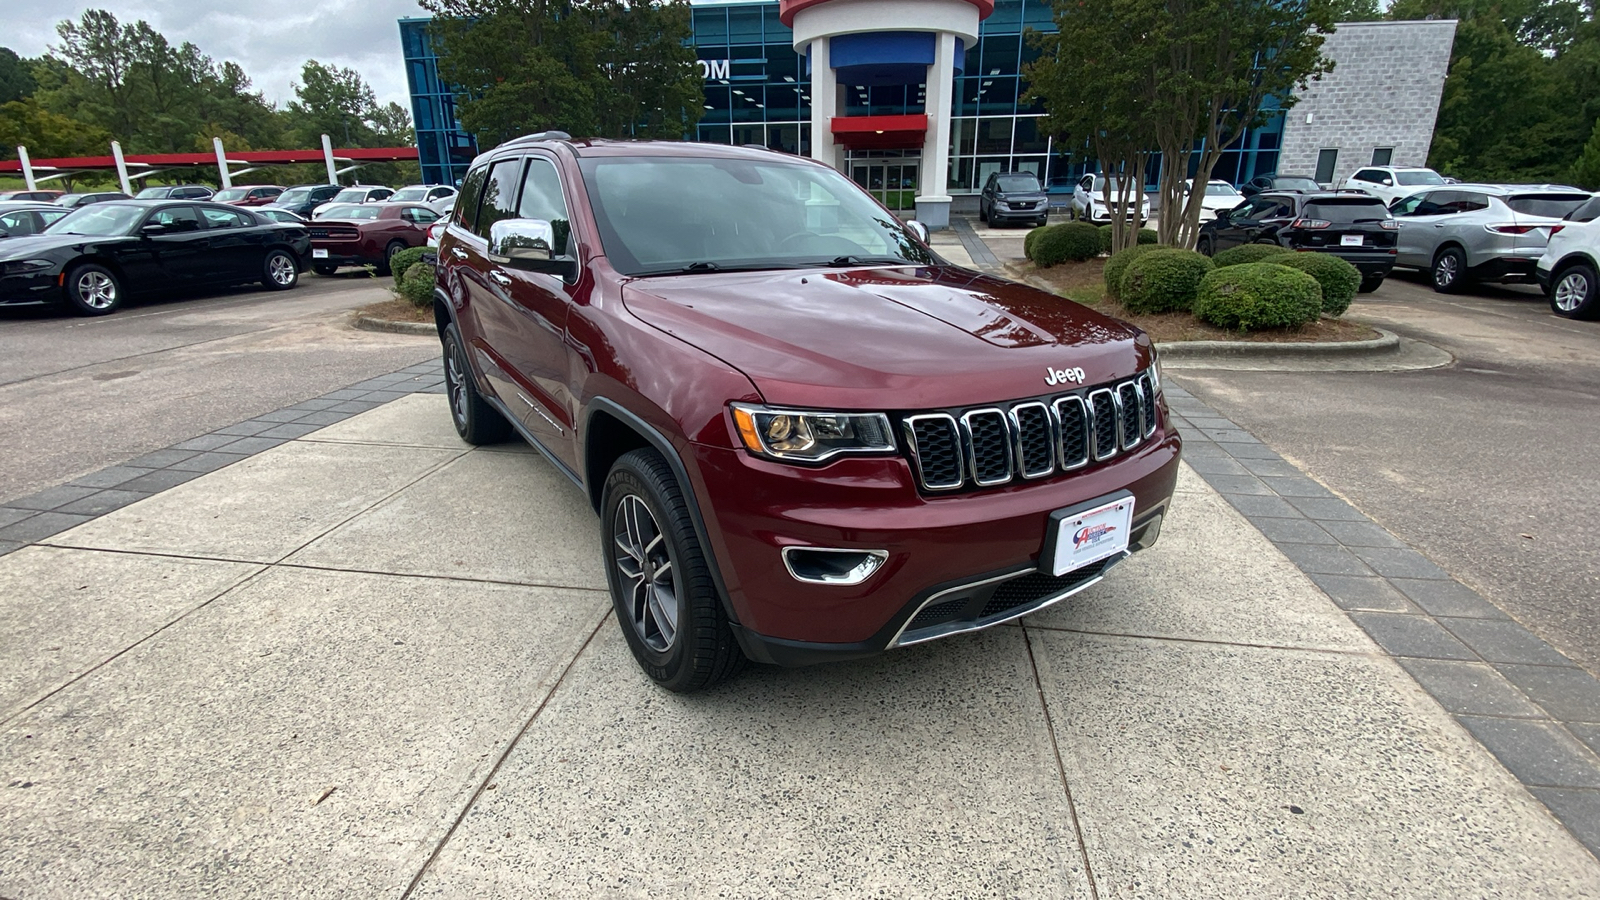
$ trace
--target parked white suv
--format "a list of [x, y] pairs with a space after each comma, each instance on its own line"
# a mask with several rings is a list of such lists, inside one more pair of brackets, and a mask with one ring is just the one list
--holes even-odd
[[1558, 316], [1575, 319], [1600, 319], [1600, 240], [1600, 196], [1596, 196], [1566, 216], [1559, 225], [1552, 226], [1546, 251], [1536, 265], [1536, 277], [1550, 299], [1553, 312]]
[[[1112, 220], [1112, 211], [1105, 203], [1104, 195], [1108, 177], [1098, 174], [1084, 175], [1076, 185], [1072, 200], [1072, 214], [1074, 218], [1087, 220], [1095, 224], [1109, 224]], [[1132, 196], [1138, 198], [1141, 221], [1148, 221], [1150, 217], [1150, 205], [1144, 193], [1142, 184], [1129, 186]], [[1110, 180], [1109, 191], [1113, 206], [1117, 203], [1120, 187], [1120, 178], [1113, 176]]]
[[[1202, 222], [1212, 220], [1244, 203], [1246, 199], [1233, 185], [1226, 181], [1213, 179], [1206, 184], [1201, 202], [1202, 210], [1200, 218]], [[1189, 180], [1185, 182], [1185, 195], [1194, 192], [1194, 180]]]
[[1393, 206], [1395, 202], [1432, 187], [1447, 184], [1446, 180], [1432, 169], [1419, 167], [1370, 166], [1360, 169], [1345, 179], [1341, 188], [1361, 190], [1378, 197], [1388, 206]]

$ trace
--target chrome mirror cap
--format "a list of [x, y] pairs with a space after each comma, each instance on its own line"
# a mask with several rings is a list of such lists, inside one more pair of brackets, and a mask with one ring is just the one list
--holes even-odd
[[493, 223], [490, 231], [488, 255], [492, 262], [507, 264], [517, 261], [550, 261], [554, 256], [554, 230], [550, 221], [534, 219], [507, 219]]
[[905, 223], [908, 230], [923, 243], [926, 244], [930, 241], [930, 232], [928, 227], [924, 224], [917, 220], [911, 220]]

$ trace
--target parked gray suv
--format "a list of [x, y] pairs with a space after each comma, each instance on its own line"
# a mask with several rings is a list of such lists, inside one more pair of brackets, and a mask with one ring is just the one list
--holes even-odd
[[1391, 210], [1400, 227], [1395, 265], [1429, 271], [1434, 289], [1445, 294], [1460, 291], [1473, 281], [1533, 282], [1536, 263], [1544, 253], [1553, 227], [1560, 225], [1562, 218], [1591, 198], [1587, 191], [1560, 185], [1508, 185], [1464, 184], [1444, 186], [1413, 195], [1396, 203]]

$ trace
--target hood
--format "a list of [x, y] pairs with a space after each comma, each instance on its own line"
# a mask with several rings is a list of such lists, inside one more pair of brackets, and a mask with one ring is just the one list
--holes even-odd
[[79, 235], [41, 233], [41, 234], [17, 236], [0, 240], [0, 261], [11, 261], [31, 258], [57, 250], [77, 247], [90, 243], [122, 239]]
[[897, 268], [800, 270], [675, 276], [634, 280], [625, 287], [624, 301], [633, 315], [735, 366], [750, 378], [769, 404], [848, 409], [921, 409], [966, 406], [1037, 396], [1072, 389], [1046, 380], [1052, 369], [1083, 369], [1087, 385], [1129, 376], [1147, 364], [1149, 341], [1139, 330], [1080, 305], [1027, 286], [951, 268], [910, 266]]

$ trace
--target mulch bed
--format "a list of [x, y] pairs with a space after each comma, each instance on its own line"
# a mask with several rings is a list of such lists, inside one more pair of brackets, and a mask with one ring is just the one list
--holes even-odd
[[358, 315], [385, 321], [434, 324], [435, 319], [431, 309], [419, 308], [404, 300], [391, 299], [362, 307], [357, 311]]

